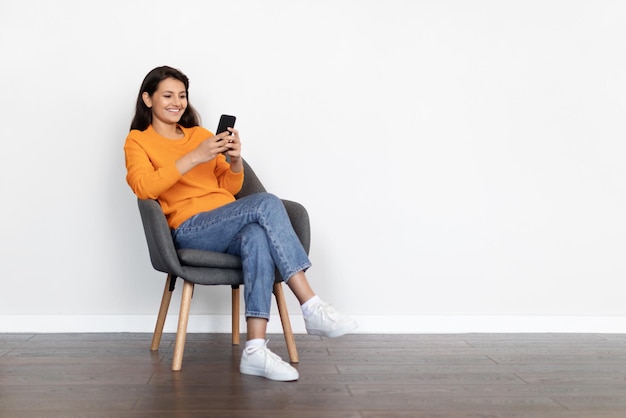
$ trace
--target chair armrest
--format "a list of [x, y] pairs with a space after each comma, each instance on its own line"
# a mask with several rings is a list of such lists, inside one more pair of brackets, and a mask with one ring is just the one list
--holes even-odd
[[307, 211], [303, 205], [297, 202], [282, 199], [282, 201], [286, 209], [293, 227], [308, 255], [310, 248], [310, 238], [311, 240], [310, 221], [309, 216]]

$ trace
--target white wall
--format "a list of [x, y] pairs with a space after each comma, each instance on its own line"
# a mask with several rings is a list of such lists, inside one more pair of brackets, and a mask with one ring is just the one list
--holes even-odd
[[[626, 272], [626, 143], [626, 2], [579, 0], [488, 1], [331, 0], [317, 1], [158, 1], [0, 0], [0, 111], [2, 218], [0, 331], [151, 331], [165, 277], [151, 269], [134, 197], [126, 184], [122, 149], [141, 79], [152, 67], [166, 64], [181, 68], [191, 79], [190, 97], [208, 129], [214, 129], [220, 112], [236, 114], [247, 157], [271, 192], [304, 203], [311, 214], [313, 238], [309, 278], [322, 297], [361, 320], [361, 332], [534, 331], [620, 332], [626, 328], [624, 295]], [[228, 327], [229, 288], [199, 288], [193, 301], [191, 330], [226, 331]], [[303, 331], [295, 298], [287, 293], [296, 331]], [[171, 312], [176, 315], [178, 295]]]

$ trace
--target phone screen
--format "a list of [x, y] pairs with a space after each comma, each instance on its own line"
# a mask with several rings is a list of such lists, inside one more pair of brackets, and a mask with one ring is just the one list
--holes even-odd
[[234, 128], [236, 117], [231, 115], [227, 115], [223, 114], [224, 115], [221, 115], [217, 130], [216, 131], [216, 135], [224, 132], [227, 131], [227, 128]]

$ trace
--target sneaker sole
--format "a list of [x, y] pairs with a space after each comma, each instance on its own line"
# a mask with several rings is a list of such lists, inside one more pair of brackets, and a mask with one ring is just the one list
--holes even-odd
[[299, 379], [299, 374], [296, 372], [294, 376], [294, 374], [285, 374], [271, 375], [267, 375], [264, 370], [260, 370], [252, 367], [240, 366], [240, 373], [247, 375], [257, 376], [266, 378], [270, 380], [277, 381], [295, 381]]

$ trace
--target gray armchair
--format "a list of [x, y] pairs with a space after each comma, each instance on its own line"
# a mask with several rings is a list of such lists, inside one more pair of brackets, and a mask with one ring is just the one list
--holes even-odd
[[[234, 255], [191, 249], [176, 250], [169, 226], [158, 202], [150, 199], [146, 200], [138, 199], [138, 204], [153, 268], [168, 274], [150, 350], [158, 350], [172, 294], [178, 277], [184, 280], [172, 367], [173, 372], [181, 370], [191, 300], [195, 284], [204, 285], [230, 285], [232, 289], [232, 344], [239, 345], [239, 286], [243, 284], [240, 258]], [[282, 278], [277, 275], [273, 290], [276, 300], [290, 360], [295, 363], [299, 361], [282, 288]], [[308, 254], [310, 243], [310, 229], [308, 213], [302, 205], [291, 201], [283, 200], [293, 226]], [[244, 160], [245, 179], [242, 189], [235, 198], [266, 191], [251, 167]]]

